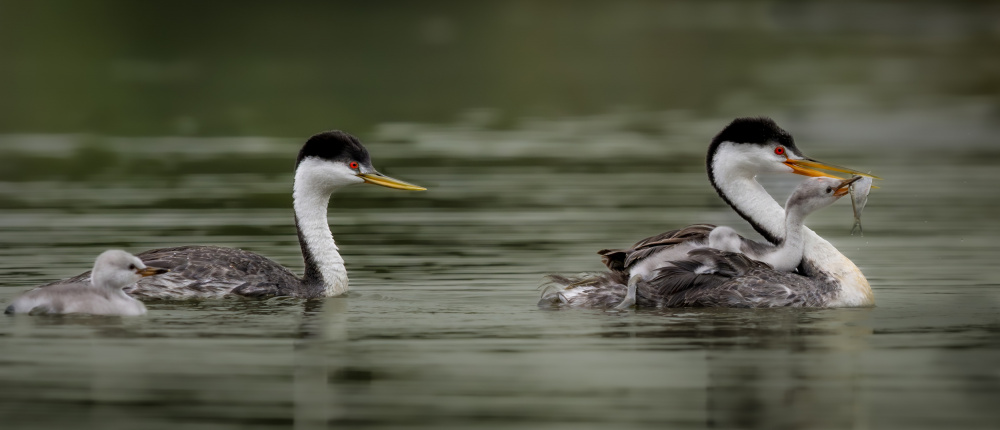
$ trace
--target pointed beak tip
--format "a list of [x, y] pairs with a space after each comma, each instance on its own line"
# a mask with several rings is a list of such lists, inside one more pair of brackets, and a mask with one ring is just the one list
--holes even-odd
[[426, 188], [380, 174], [376, 172], [377, 173], [360, 173], [356, 176], [362, 178], [365, 183], [367, 183], [382, 186], [390, 188], [411, 191], [425, 191]]
[[783, 163], [792, 169], [792, 173], [808, 176], [818, 176], [829, 177], [837, 179], [845, 179], [845, 178], [832, 174], [815, 169], [818, 169], [839, 172], [865, 177], [870, 177], [874, 179], [882, 179], [873, 175], [852, 169], [830, 164], [809, 158], [795, 159], [789, 158]]

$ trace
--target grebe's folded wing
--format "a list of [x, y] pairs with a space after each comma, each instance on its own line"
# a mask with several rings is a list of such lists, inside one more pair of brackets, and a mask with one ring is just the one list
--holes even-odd
[[231, 294], [249, 297], [261, 297], [302, 294], [294, 288], [301, 283], [295, 275], [282, 265], [258, 254], [239, 249], [210, 246], [181, 246], [147, 251], [136, 255], [148, 266], [168, 268], [170, 272], [154, 277], [142, 279], [136, 286], [127, 288], [126, 292], [135, 297], [158, 298], [166, 291], [171, 299], [182, 299], [220, 297]]
[[689, 260], [677, 261], [659, 270], [653, 278], [639, 283], [637, 287], [640, 300], [648, 299], [664, 307], [691, 306], [720, 307], [766, 307], [811, 306], [817, 299], [816, 281], [797, 274], [774, 270], [770, 265], [749, 258], [742, 254], [722, 251], [709, 248], [702, 248], [689, 252]]
[[673, 261], [668, 265], [659, 269], [651, 279], [640, 284], [653, 296], [662, 297], [669, 297], [695, 290], [713, 289], [737, 277], [745, 275], [750, 269], [755, 267], [770, 268], [767, 264], [750, 259], [742, 254], [723, 251], [710, 248], [700, 248], [688, 252], [688, 260]]
[[602, 260], [609, 269], [615, 271], [623, 271], [640, 261], [653, 254], [663, 250], [692, 240], [699, 241], [707, 240], [708, 235], [715, 226], [708, 224], [695, 224], [679, 229], [673, 230], [641, 240], [628, 249], [607, 249], [597, 252], [602, 256]]

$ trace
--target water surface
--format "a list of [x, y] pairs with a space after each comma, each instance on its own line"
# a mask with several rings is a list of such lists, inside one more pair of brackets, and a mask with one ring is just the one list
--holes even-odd
[[[299, 272], [302, 266], [290, 208], [291, 170], [301, 141], [314, 132], [339, 127], [363, 138], [382, 172], [429, 188], [419, 194], [364, 185], [345, 189], [331, 200], [330, 223], [350, 272], [352, 292], [346, 296], [311, 302], [288, 298], [151, 303], [145, 318], [66, 316], [0, 317], [0, 420], [4, 428], [155, 429], [302, 428], [873, 428], [996, 428], [1000, 410], [1000, 279], [998, 275], [1000, 184], [1000, 9], [993, 2], [704, 1], [317, 3], [278, 8], [267, 2], [0, 2], [0, 307], [31, 286], [80, 273], [106, 248], [139, 250], [189, 244], [233, 246], [259, 252]], [[882, 175], [864, 213], [865, 237], [849, 235], [854, 218], [846, 200], [810, 217], [807, 223], [859, 265], [875, 289], [876, 308], [780, 310], [677, 309], [620, 312], [537, 309], [544, 274], [601, 270], [596, 252], [699, 221], [750, 230], [713, 192], [704, 174], [704, 152], [711, 137], [736, 116], [770, 115], [791, 132], [807, 155]], [[795, 185], [794, 178], [761, 178], [780, 202]]]
[[[998, 154], [947, 158], [917, 151], [883, 164], [892, 152], [869, 152], [866, 158], [838, 157], [820, 144], [800, 143], [804, 150], [830, 161], [876, 170], [883, 177], [865, 212], [865, 237], [850, 236], [851, 208], [845, 200], [810, 218], [809, 224], [859, 264], [873, 285], [878, 305], [871, 309], [756, 310], [676, 309], [611, 313], [598, 310], [546, 310], [535, 307], [544, 273], [600, 270], [596, 249], [625, 245], [648, 235], [696, 221], [722, 223], [749, 231], [715, 196], [701, 170], [701, 143], [665, 149], [662, 136], [631, 135], [637, 150], [661, 157], [586, 157], [578, 154], [602, 150], [601, 143], [574, 142], [580, 152], [566, 160], [552, 136], [437, 126], [406, 143], [369, 143], [377, 168], [430, 188], [423, 194], [367, 186], [352, 187], [334, 196], [329, 220], [350, 270], [352, 293], [312, 303], [290, 298], [150, 303], [147, 318], [67, 316], [0, 318], [4, 421], [32, 427], [165, 428], [183, 424], [203, 428], [316, 426], [425, 427], [511, 426], [592, 427], [812, 427], [931, 428], [943, 425], [988, 428], [999, 418], [993, 405], [1000, 397], [1000, 319], [995, 260], [998, 229], [994, 219]], [[26, 177], [4, 179], [0, 197], [6, 207], [0, 215], [0, 303], [29, 286], [84, 271], [101, 250], [112, 247], [132, 250], [195, 243], [235, 246], [260, 252], [299, 271], [302, 267], [289, 208], [290, 169], [298, 142], [283, 139], [181, 140], [167, 150], [150, 152], [109, 139], [95, 141], [68, 136], [59, 154], [34, 152], [8, 143], [6, 156], [21, 165], [74, 167], [80, 170], [39, 168]], [[495, 141], [514, 141], [532, 149], [526, 153], [436, 156], [435, 141], [460, 138], [488, 153]], [[116, 159], [86, 168], [79, 157], [89, 151], [114, 153]], [[764, 177], [765, 183], [782, 201], [795, 181]]]

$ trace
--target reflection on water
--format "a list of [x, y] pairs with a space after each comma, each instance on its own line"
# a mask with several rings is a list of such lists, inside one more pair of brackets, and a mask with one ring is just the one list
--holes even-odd
[[[79, 273], [105, 248], [143, 249], [184, 244], [232, 245], [261, 253], [297, 271], [302, 265], [290, 210], [291, 171], [302, 137], [333, 125], [363, 135], [381, 172], [429, 187], [425, 193], [402, 193], [376, 187], [347, 188], [332, 198], [330, 223], [351, 274], [350, 295], [311, 302], [288, 298], [150, 303], [146, 318], [59, 316], [0, 317], [0, 420], [12, 428], [281, 428], [372, 427], [733, 428], [992, 428], [999, 419], [1000, 279], [995, 270], [1000, 227], [996, 220], [1000, 158], [996, 96], [997, 7], [988, 2], [854, 3], [835, 7], [833, 2], [617, 2], [604, 4], [499, 2], [478, 8], [459, 5], [377, 7], [334, 4], [294, 10], [245, 5], [238, 20], [229, 9], [150, 11], [131, 2], [107, 1], [105, 9], [53, 3], [66, 13], [0, 4], [0, 134], [0, 307], [29, 286]], [[535, 308], [543, 274], [600, 270], [596, 252], [694, 222], [725, 224], [750, 233], [708, 186], [703, 161], [707, 141], [733, 116], [774, 115], [810, 156], [882, 175], [865, 212], [865, 237], [851, 236], [852, 210], [844, 201], [810, 217], [808, 224], [857, 263], [872, 283], [878, 306], [871, 309], [560, 311]], [[761, 180], [782, 202], [796, 181], [767, 177]], [[200, 135], [300, 136], [293, 139]]]

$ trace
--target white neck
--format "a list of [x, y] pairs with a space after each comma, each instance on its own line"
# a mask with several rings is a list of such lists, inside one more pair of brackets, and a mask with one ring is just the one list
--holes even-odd
[[328, 224], [327, 211], [333, 188], [314, 177], [312, 170], [301, 166], [296, 172], [293, 188], [293, 206], [306, 266], [305, 282], [310, 282], [312, 277], [319, 277], [325, 291], [324, 296], [338, 296], [348, 291], [348, 279], [344, 261], [339, 252]]
[[[783, 241], [785, 237], [784, 229], [785, 211], [756, 180], [753, 173], [730, 161], [733, 157], [715, 157], [712, 166], [713, 183], [739, 214], [753, 225], [755, 229], [769, 240]], [[808, 260], [819, 269], [834, 277], [841, 287], [840, 295], [830, 305], [836, 307], [874, 306], [874, 299], [869, 283], [858, 268], [831, 244], [807, 227], [800, 228], [803, 247], [802, 260]]]
[[784, 231], [785, 233], [782, 241], [772, 253], [766, 255], [762, 260], [772, 265], [776, 270], [783, 271], [791, 271], [798, 267], [803, 256], [804, 242], [803, 234], [804, 222], [804, 215], [794, 210], [786, 213]]

